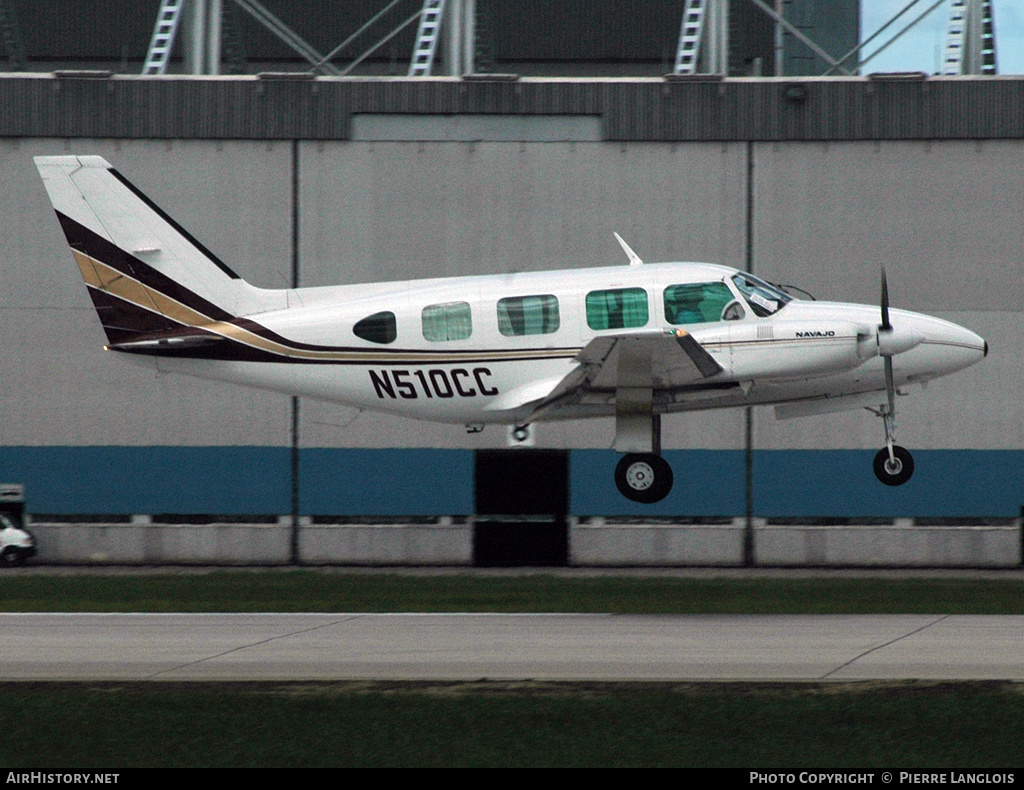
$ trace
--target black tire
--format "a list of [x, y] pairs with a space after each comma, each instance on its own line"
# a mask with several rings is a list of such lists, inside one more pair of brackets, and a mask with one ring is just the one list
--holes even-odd
[[911, 453], [901, 446], [893, 445], [893, 451], [898, 469], [892, 470], [888, 469], [890, 460], [888, 449], [884, 448], [875, 455], [873, 466], [874, 472], [879, 481], [890, 486], [900, 486], [907, 482], [914, 473], [914, 463]]
[[9, 547], [0, 554], [0, 566], [7, 567], [18, 567], [24, 564], [25, 557], [22, 551], [14, 547]]
[[673, 475], [670, 465], [658, 455], [645, 453], [643, 454], [626, 454], [617, 464], [615, 472], [615, 482], [621, 494], [632, 501], [647, 504], [655, 503], [665, 498], [671, 490], [673, 483]]

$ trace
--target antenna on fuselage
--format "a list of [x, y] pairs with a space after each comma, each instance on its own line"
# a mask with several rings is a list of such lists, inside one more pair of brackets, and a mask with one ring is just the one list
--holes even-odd
[[644, 263], [640, 258], [628, 245], [617, 232], [613, 232], [613, 234], [629, 258], [629, 265], [641, 265]]

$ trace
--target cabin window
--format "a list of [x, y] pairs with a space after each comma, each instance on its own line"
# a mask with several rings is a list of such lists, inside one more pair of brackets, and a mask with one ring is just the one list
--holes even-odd
[[586, 297], [586, 310], [588, 327], [597, 330], [640, 327], [646, 325], [649, 317], [647, 292], [641, 288], [631, 288], [589, 292]]
[[666, 320], [671, 324], [692, 324], [724, 320], [723, 310], [729, 303], [735, 301], [733, 293], [723, 281], [708, 283], [671, 285], [666, 288], [663, 295]]
[[503, 336], [515, 336], [553, 333], [558, 330], [560, 321], [558, 300], [553, 294], [503, 298], [498, 301], [497, 306], [498, 327]]
[[429, 341], [442, 341], [461, 340], [470, 337], [472, 330], [471, 306], [465, 302], [451, 302], [426, 306], [422, 312], [422, 329], [424, 338]]
[[372, 342], [382, 344], [392, 343], [397, 338], [396, 318], [395, 313], [388, 311], [382, 311], [366, 317], [357, 322], [353, 328], [354, 334], [360, 338]]

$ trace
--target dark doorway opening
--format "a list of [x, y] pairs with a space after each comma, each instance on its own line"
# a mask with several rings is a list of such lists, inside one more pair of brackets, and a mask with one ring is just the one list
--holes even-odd
[[477, 451], [475, 455], [475, 522], [473, 545], [473, 563], [478, 567], [563, 566], [568, 565], [568, 533], [567, 518], [569, 494], [568, 451], [515, 449]]

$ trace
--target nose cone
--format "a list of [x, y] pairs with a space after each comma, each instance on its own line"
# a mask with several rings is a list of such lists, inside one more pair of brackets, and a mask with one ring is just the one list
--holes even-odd
[[914, 328], [925, 336], [920, 346], [928, 358], [927, 363], [935, 375], [943, 375], [964, 369], [980, 361], [987, 356], [989, 350], [987, 342], [976, 333], [966, 328], [944, 320], [919, 314], [909, 314]]
[[956, 364], [956, 369], [961, 369], [977, 363], [988, 355], [988, 343], [981, 337], [972, 331], [954, 324], [948, 330], [937, 338], [935, 342], [948, 355], [950, 362]]

